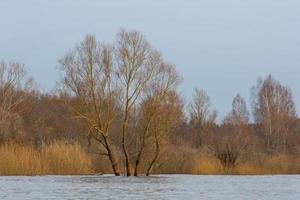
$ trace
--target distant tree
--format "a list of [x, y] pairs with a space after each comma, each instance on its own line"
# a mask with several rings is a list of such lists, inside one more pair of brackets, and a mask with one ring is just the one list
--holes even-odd
[[258, 80], [257, 85], [253, 87], [252, 94], [252, 99], [253, 113], [255, 117], [256, 122], [262, 126], [263, 128], [267, 149], [270, 153], [281, 149], [286, 149], [288, 146], [288, 138], [291, 132], [291, 128], [296, 118], [295, 106], [290, 88], [284, 86], [277, 81], [270, 75], [264, 80]]
[[226, 173], [230, 172], [239, 164], [247, 159], [247, 155], [250, 151], [250, 148], [253, 142], [252, 136], [250, 135], [249, 124], [249, 114], [246, 103], [245, 99], [238, 94], [234, 98], [232, 104], [232, 110], [225, 118], [222, 123], [220, 127], [221, 129], [221, 133], [215, 141], [213, 145], [214, 156], [219, 160], [223, 168]]
[[0, 121], [1, 141], [3, 142], [10, 138], [16, 137], [23, 133], [24, 133], [24, 125], [23, 121], [22, 113], [26, 107], [25, 103], [27, 98], [25, 91], [30, 89], [31, 84], [32, 80], [27, 77], [25, 68], [23, 64], [16, 62], [8, 62], [2, 61], [0, 64]]
[[196, 89], [195, 88], [195, 92], [194, 92], [192, 101], [189, 106], [190, 119], [190, 123], [192, 130], [193, 134], [196, 138], [196, 142], [198, 146], [202, 146], [203, 140], [208, 131], [210, 127], [214, 125], [217, 116], [217, 112], [215, 111], [211, 111], [210, 108], [211, 104], [210, 99], [206, 92], [202, 90]]
[[224, 123], [227, 124], [237, 125], [242, 124], [248, 124], [249, 122], [249, 113], [245, 99], [239, 94], [237, 94], [235, 98], [233, 100], [232, 106], [232, 110], [230, 114], [224, 119]]

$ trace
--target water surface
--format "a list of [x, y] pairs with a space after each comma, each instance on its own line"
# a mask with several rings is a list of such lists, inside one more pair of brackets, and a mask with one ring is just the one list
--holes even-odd
[[179, 199], [196, 200], [291, 200], [300, 200], [300, 176], [202, 176], [180, 175], [164, 175], [161, 176], [134, 178], [106, 176], [55, 176], [33, 177], [0, 177], [0, 199], [3, 200], [7, 199], [16, 200], [20, 199], [25, 200], [56, 199], [106, 199], [113, 200], [118, 199], [127, 200], [142, 199], [140, 200], [156, 199], [179, 200]]

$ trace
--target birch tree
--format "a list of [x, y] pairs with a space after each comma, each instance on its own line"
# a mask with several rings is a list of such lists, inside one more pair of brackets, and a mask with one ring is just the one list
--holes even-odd
[[256, 122], [262, 126], [263, 128], [267, 149], [270, 153], [281, 149], [286, 149], [288, 145], [287, 143], [289, 135], [291, 131], [291, 126], [296, 118], [295, 106], [290, 88], [283, 85], [279, 82], [274, 79], [270, 74], [265, 80], [260, 79], [255, 87], [253, 87], [252, 93], [252, 97], [253, 113], [255, 117]]

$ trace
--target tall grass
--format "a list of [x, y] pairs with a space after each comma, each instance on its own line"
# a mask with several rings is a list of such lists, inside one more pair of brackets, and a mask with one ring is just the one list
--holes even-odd
[[[72, 144], [61, 142], [53, 142], [55, 143], [45, 145], [40, 152], [29, 146], [20, 145], [15, 143], [11, 143], [0, 145], [0, 175], [73, 175], [92, 174], [96, 164], [99, 164], [99, 158], [94, 158], [86, 154], [82, 149], [80, 145], [76, 143]], [[204, 153], [200, 155], [196, 152], [191, 155], [184, 152], [184, 155], [171, 156], [165, 157], [164, 165], [155, 171], [155, 173], [180, 173], [212, 175], [219, 174], [253, 175], [274, 174], [300, 174], [300, 156], [284, 155], [264, 155], [264, 154], [256, 156], [246, 162], [241, 163], [229, 172], [225, 172], [220, 162], [214, 157]], [[100, 171], [111, 173], [110, 166], [107, 160], [103, 159], [101, 162]], [[96, 160], [93, 165], [92, 160]]]
[[238, 165], [229, 172], [225, 172], [220, 163], [215, 159], [211, 157], [207, 157], [196, 160], [192, 169], [190, 173], [197, 174], [223, 174], [246, 175], [253, 175], [288, 174], [300, 174], [300, 158], [295, 156], [287, 155], [275, 155], [271, 156], [262, 155], [257, 158]]
[[46, 174], [47, 171], [48, 173], [48, 168], [47, 164], [42, 161], [40, 153], [29, 147], [22, 146], [11, 143], [9, 144], [5, 144], [0, 146], [0, 175], [35, 175]]
[[201, 158], [195, 161], [191, 170], [192, 172], [192, 174], [199, 174], [208, 175], [215, 174], [219, 174], [223, 173], [223, 169], [220, 163], [216, 159], [209, 157], [204, 157], [206, 158]]
[[52, 144], [47, 145], [40, 151], [35, 150], [31, 147], [26, 146], [22, 146], [14, 143], [5, 144], [0, 146], [0, 175], [69, 175], [88, 174], [92, 173], [92, 166], [91, 161], [89, 157], [81, 148], [79, 144], [68, 144], [61, 142], [56, 142]]

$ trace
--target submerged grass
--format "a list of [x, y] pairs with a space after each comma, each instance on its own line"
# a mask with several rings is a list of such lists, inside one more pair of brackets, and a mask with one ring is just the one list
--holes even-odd
[[66, 175], [89, 174], [93, 172], [91, 160], [87, 154], [83, 151], [79, 144], [69, 144], [62, 142], [55, 142], [55, 143], [47, 145], [40, 151], [38, 151], [31, 147], [26, 146], [22, 146], [14, 143], [4, 144], [0, 146], [0, 175]]

